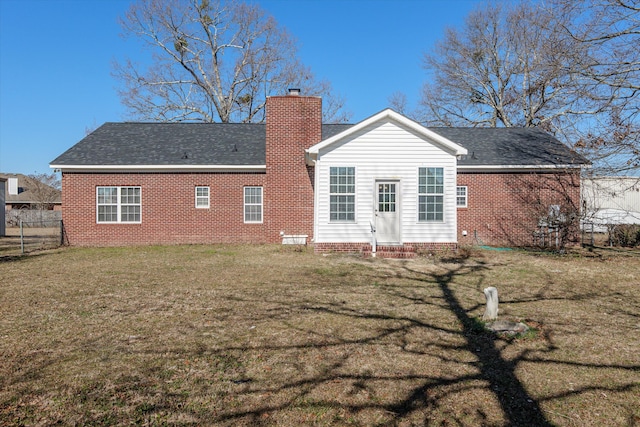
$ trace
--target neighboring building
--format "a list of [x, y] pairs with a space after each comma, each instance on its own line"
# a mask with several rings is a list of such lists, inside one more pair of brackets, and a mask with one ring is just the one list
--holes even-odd
[[592, 225], [595, 232], [606, 232], [608, 226], [623, 224], [640, 224], [640, 177], [614, 177], [585, 178], [582, 183], [582, 193], [583, 223], [585, 228], [590, 231]]
[[136, 123], [106, 123], [54, 160], [50, 166], [62, 170], [63, 218], [70, 245], [114, 245], [236, 242], [240, 243], [313, 242], [317, 251], [371, 251], [377, 243], [379, 250], [414, 251], [420, 249], [453, 248], [460, 244], [528, 245], [552, 212], [567, 214], [580, 204], [580, 169], [587, 162], [553, 137], [536, 129], [489, 129], [427, 128], [389, 109], [356, 124], [321, 124], [321, 98], [293, 94], [268, 98], [266, 124]]
[[61, 210], [61, 191], [48, 185], [35, 180], [28, 176], [21, 174], [0, 174], [0, 177], [6, 180], [5, 202], [7, 211], [17, 209], [33, 209], [56, 210]]

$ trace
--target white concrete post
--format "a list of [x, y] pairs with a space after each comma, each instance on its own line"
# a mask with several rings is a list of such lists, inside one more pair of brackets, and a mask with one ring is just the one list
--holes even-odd
[[498, 302], [499, 304], [498, 295], [498, 290], [494, 287], [489, 287], [484, 289], [484, 293], [486, 298], [486, 309], [482, 319], [485, 320], [493, 320], [497, 319], [498, 315]]

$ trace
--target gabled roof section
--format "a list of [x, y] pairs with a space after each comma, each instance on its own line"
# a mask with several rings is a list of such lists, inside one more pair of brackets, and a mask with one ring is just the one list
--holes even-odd
[[329, 146], [377, 122], [386, 121], [394, 121], [400, 125], [410, 129], [426, 138], [435, 142], [447, 150], [452, 152], [456, 156], [467, 154], [467, 150], [449, 139], [394, 111], [390, 109], [386, 109], [356, 124], [351, 126], [311, 147], [306, 151], [312, 156], [317, 155], [320, 150]]

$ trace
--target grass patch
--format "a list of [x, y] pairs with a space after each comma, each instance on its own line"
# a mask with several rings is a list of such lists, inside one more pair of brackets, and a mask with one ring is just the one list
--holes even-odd
[[[640, 257], [610, 252], [565, 255], [467, 250], [462, 253], [399, 262], [346, 256], [319, 257], [308, 250], [283, 250], [281, 246], [197, 245], [163, 247], [63, 249], [0, 261], [0, 425], [114, 425], [137, 424], [198, 425], [568, 425], [632, 425], [640, 423], [640, 353], [637, 340], [640, 333]], [[531, 331], [506, 339], [485, 332], [481, 319], [485, 300], [482, 288], [496, 285], [500, 295], [500, 319], [525, 319]]]

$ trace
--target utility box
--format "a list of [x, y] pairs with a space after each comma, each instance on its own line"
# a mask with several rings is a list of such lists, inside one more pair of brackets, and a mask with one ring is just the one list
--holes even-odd
[[305, 245], [306, 247], [308, 236], [308, 235], [282, 235], [282, 244], [285, 245]]

